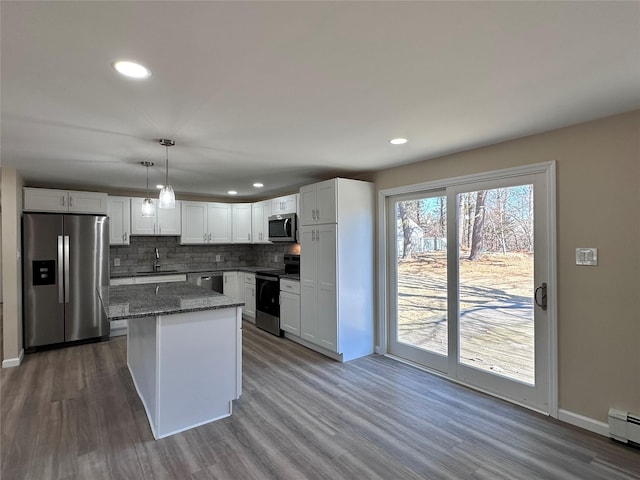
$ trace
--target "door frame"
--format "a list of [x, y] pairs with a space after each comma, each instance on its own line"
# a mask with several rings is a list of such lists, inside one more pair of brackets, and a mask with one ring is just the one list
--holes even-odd
[[[548, 305], [547, 310], [549, 325], [548, 337], [549, 353], [548, 363], [549, 395], [549, 412], [544, 412], [555, 418], [558, 418], [558, 388], [557, 287], [556, 205], [556, 160], [551, 161], [461, 176], [380, 190], [378, 194], [378, 229], [377, 233], [378, 247], [377, 253], [378, 273], [377, 337], [378, 341], [375, 351], [379, 354], [388, 355], [388, 335], [390, 308], [389, 296], [393, 287], [389, 274], [389, 244], [388, 221], [389, 197], [420, 192], [426, 190], [437, 190], [464, 184], [502, 179], [529, 174], [540, 173], [544, 175], [547, 185], [547, 208], [548, 230], [546, 239], [548, 247], [548, 281], [547, 291]], [[420, 366], [426, 370], [454, 381], [461, 383], [445, 374]], [[513, 403], [513, 400], [505, 399]], [[478, 389], [471, 385], [467, 386]]]

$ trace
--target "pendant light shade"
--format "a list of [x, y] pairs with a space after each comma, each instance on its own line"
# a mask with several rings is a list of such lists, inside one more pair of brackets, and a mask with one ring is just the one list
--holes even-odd
[[175, 195], [174, 191], [172, 187], [169, 183], [168, 176], [168, 147], [175, 145], [175, 141], [168, 139], [160, 139], [159, 142], [161, 145], [165, 146], [166, 150], [166, 175], [164, 187], [161, 190], [159, 196], [159, 208], [166, 209], [171, 209], [175, 208]]
[[141, 214], [142, 217], [155, 217], [155, 206], [153, 202], [149, 197], [149, 178], [148, 171], [149, 167], [155, 164], [152, 162], [144, 161], [140, 163], [146, 167], [146, 197], [143, 201], [142, 205]]

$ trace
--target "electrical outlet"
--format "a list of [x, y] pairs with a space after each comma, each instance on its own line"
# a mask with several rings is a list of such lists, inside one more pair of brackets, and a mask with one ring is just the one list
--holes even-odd
[[215, 261], [217, 262], [221, 262], [222, 260], [222, 256], [218, 254], [215, 257]]
[[274, 255], [274, 259], [273, 260], [274, 262], [278, 262], [278, 255], [276, 255], [278, 254]]
[[120, 258], [114, 258], [114, 266], [119, 267], [120, 265]]

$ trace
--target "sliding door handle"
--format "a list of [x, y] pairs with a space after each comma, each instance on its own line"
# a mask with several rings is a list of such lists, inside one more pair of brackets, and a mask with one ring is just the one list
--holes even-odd
[[[537, 287], [534, 294], [534, 300], [536, 304], [544, 310], [547, 310], [547, 283], [542, 283], [541, 286]], [[540, 298], [540, 300], [537, 299]]]

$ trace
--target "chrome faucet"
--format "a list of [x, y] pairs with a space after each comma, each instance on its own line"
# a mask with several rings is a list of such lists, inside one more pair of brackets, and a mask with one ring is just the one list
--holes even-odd
[[160, 257], [158, 248], [156, 246], [155, 251], [155, 259], [153, 270], [155, 273], [160, 267]]

